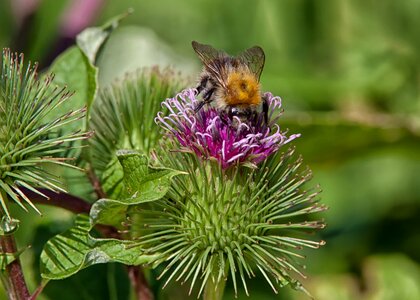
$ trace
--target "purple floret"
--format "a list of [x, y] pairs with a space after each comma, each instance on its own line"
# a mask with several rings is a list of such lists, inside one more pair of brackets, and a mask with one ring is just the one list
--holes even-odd
[[181, 146], [194, 152], [199, 156], [205, 159], [214, 158], [218, 160], [224, 169], [236, 164], [250, 163], [256, 165], [278, 150], [283, 145], [300, 136], [300, 134], [295, 134], [287, 137], [276, 123], [281, 113], [281, 101], [279, 97], [275, 97], [270, 93], [263, 94], [269, 105], [269, 122], [265, 125], [262, 116], [253, 121], [242, 120], [236, 116], [228, 117], [226, 113], [212, 106], [206, 106], [197, 112], [193, 112], [199, 101], [195, 95], [196, 89], [186, 89], [174, 97], [165, 100], [161, 105], [168, 109], [167, 115], [160, 111], [155, 120], [159, 125], [179, 142]]

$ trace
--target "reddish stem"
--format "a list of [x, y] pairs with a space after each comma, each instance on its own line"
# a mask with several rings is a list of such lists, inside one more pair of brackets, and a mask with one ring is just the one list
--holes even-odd
[[[6, 274], [7, 285], [6, 289], [10, 300], [24, 300], [29, 299], [30, 295], [26, 284], [19, 259], [18, 258], [6, 266]], [[16, 253], [17, 251], [16, 243], [13, 235], [4, 235], [0, 237], [0, 244], [2, 253]]]
[[91, 183], [98, 198], [98, 199], [105, 198], [106, 198], [106, 194], [103, 190], [100, 181], [92, 168], [89, 168], [87, 171], [87, 175], [89, 180]]
[[33, 300], [38, 299], [36, 298], [40, 295], [44, 288], [47, 282], [43, 283], [41, 281], [41, 283], [35, 291], [31, 296], [29, 299], [29, 300]]
[[148, 285], [148, 283], [144, 275], [144, 274], [143, 270], [141, 266], [128, 266], [128, 275], [135, 292], [135, 295], [137, 299], [146, 300], [153, 300], [154, 298], [153, 294], [150, 289]]
[[24, 194], [35, 203], [48, 205], [58, 207], [60, 207], [77, 214], [82, 213], [89, 214], [90, 208], [91, 208], [91, 204], [87, 202], [83, 199], [66, 193], [62, 193], [56, 192], [46, 189], [37, 189], [42, 193], [50, 199], [48, 199], [30, 190], [23, 187], [20, 187]]

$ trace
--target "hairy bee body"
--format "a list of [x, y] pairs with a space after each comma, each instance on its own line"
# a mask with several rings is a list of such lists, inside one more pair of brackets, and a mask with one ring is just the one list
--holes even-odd
[[203, 100], [194, 110], [199, 111], [205, 104], [214, 103], [220, 109], [225, 111], [232, 116], [236, 115], [242, 119], [249, 119], [257, 115], [259, 108], [261, 108], [264, 114], [264, 120], [267, 121], [267, 113], [268, 107], [261, 94], [259, 80], [264, 64], [265, 57], [262, 49], [256, 46], [247, 50], [235, 57], [231, 56], [208, 45], [204, 45], [193, 41], [192, 45], [204, 65], [197, 88], [198, 94], [202, 94]]

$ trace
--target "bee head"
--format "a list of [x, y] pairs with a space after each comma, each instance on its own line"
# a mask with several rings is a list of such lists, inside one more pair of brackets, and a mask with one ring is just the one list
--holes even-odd
[[228, 75], [227, 81], [227, 87], [226, 100], [227, 104], [232, 106], [237, 105], [257, 105], [261, 103], [260, 88], [259, 83], [257, 79], [253, 74], [244, 72], [233, 72]]

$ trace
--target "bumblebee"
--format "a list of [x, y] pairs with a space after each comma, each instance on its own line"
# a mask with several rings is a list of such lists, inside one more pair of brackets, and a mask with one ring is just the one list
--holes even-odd
[[265, 62], [265, 55], [263, 50], [260, 46], [255, 46], [244, 51], [237, 56], [230, 56], [226, 52], [215, 49], [211, 46], [192, 41], [192, 46], [203, 64], [203, 70], [200, 76], [198, 87], [196, 87], [197, 95], [202, 94], [202, 100], [195, 108], [196, 113], [205, 105], [213, 102], [220, 109], [226, 112], [229, 117], [237, 116], [242, 120], [252, 121], [258, 119], [258, 112], [262, 110], [264, 120], [266, 125], [268, 121], [268, 103], [261, 94], [259, 81]]

